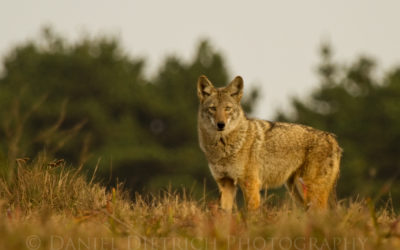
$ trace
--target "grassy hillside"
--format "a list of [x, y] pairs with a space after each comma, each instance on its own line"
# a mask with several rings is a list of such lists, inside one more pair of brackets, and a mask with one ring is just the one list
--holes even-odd
[[0, 249], [400, 249], [400, 216], [393, 211], [390, 201], [385, 208], [375, 211], [372, 201], [342, 201], [336, 208], [324, 213], [307, 212], [293, 207], [290, 201], [285, 201], [280, 204], [273, 204], [267, 201], [259, 211], [249, 214], [239, 209], [231, 215], [226, 214], [218, 209], [217, 202], [213, 200], [192, 200], [188, 195], [165, 191], [156, 196], [143, 197], [137, 193], [135, 201], [131, 201], [119, 185], [111, 191], [87, 178], [77, 170], [71, 168], [62, 161], [49, 161], [42, 156], [31, 162], [24, 159], [19, 159], [15, 168], [3, 172], [3, 176], [0, 180]]

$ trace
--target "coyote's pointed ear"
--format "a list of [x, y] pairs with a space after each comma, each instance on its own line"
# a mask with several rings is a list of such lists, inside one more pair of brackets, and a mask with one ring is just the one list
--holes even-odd
[[206, 76], [202, 75], [201, 75], [198, 80], [197, 85], [197, 93], [198, 97], [201, 102], [207, 97], [211, 95], [214, 91], [215, 93], [215, 89], [211, 82], [210, 82]]
[[242, 77], [240, 76], [236, 76], [232, 82], [226, 87], [228, 90], [231, 96], [237, 100], [239, 102], [241, 99], [243, 95], [243, 86], [244, 86]]

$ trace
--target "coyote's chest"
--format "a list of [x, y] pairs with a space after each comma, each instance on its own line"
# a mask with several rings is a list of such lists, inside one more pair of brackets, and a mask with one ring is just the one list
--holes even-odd
[[236, 163], [230, 164], [213, 164], [209, 163], [209, 166], [212, 176], [217, 180], [225, 178], [228, 178], [233, 180], [235, 184], [243, 177], [244, 170], [244, 166], [243, 165], [235, 164]]
[[204, 144], [204, 149], [209, 165], [212, 174], [215, 179], [229, 178], [237, 182], [238, 178], [239, 180], [243, 174], [244, 170], [244, 166], [242, 158], [241, 150], [243, 142], [241, 138], [225, 137], [221, 135], [214, 138], [214, 140], [211, 140]]
[[209, 162], [217, 163], [219, 161], [224, 158], [227, 158], [233, 156], [237, 153], [239, 149], [238, 146], [233, 143], [232, 142], [229, 137], [221, 136], [223, 135], [219, 135], [212, 139], [214, 140], [209, 140], [205, 145], [205, 153], [207, 158]]

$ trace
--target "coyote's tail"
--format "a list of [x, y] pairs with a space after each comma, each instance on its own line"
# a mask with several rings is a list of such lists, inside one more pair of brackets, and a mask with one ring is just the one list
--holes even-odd
[[343, 150], [339, 146], [336, 152], [336, 163], [338, 167], [338, 171], [336, 175], [328, 201], [330, 207], [333, 208], [337, 206], [338, 201], [337, 196], [337, 192], [336, 187], [337, 189], [337, 184], [340, 174], [340, 163]]

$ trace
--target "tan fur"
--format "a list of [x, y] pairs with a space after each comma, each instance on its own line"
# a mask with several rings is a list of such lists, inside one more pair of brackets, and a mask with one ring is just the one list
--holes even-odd
[[[221, 207], [227, 211], [231, 211], [235, 198], [236, 186], [239, 185], [243, 191], [248, 209], [257, 209], [260, 205], [260, 190], [285, 184], [292, 196], [306, 206], [311, 206], [317, 208], [326, 208], [329, 195], [338, 177], [341, 154], [341, 150], [333, 134], [325, 132], [302, 125], [278, 122], [273, 122], [256, 119], [248, 119], [241, 108], [240, 101], [243, 94], [243, 80], [239, 75], [229, 85], [223, 88], [215, 88], [206, 76], [199, 76], [197, 90], [200, 103], [198, 114], [198, 131], [200, 147], [205, 154], [212, 174], [218, 185], [221, 195]], [[223, 130], [217, 127], [224, 125]]]

